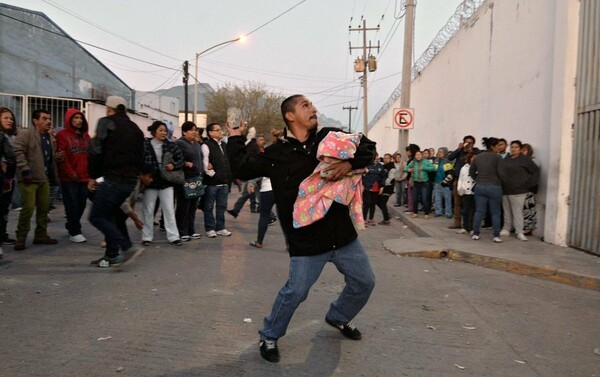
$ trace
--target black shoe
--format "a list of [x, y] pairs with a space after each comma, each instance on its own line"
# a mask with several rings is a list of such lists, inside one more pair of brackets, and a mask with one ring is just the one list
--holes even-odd
[[170, 243], [173, 245], [176, 246], [182, 246], [182, 241], [180, 240], [176, 240]]
[[9, 238], [5, 238], [4, 242], [3, 240], [3, 245], [13, 245], [17, 242], [15, 241], [17, 240]]
[[227, 210], [226, 212], [235, 218], [239, 217], [237, 216], [239, 215], [232, 210]]
[[270, 362], [275, 363], [280, 361], [280, 356], [277, 345], [277, 341], [275, 340], [261, 339], [259, 343], [260, 351], [261, 356], [266, 360]]
[[275, 218], [270, 218], [268, 224], [268, 225], [272, 225], [278, 220]]
[[345, 337], [352, 340], [361, 340], [362, 336], [361, 332], [350, 322], [347, 323], [342, 325], [343, 324], [337, 324], [331, 321], [327, 318], [326, 317], [326, 322], [330, 325], [340, 330]]

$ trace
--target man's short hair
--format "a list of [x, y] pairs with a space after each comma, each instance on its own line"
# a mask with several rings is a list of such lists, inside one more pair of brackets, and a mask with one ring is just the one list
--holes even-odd
[[[503, 143], [507, 144], [507, 140], [504, 138], [499, 138], [499, 142], [505, 142]], [[512, 142], [511, 143], [512, 145]]]
[[208, 124], [206, 130], [207, 128], [207, 132], [213, 131], [214, 127], [220, 124], [216, 122], [213, 122]]
[[300, 94], [296, 94], [289, 97], [284, 100], [281, 105], [281, 113], [286, 126], [288, 125], [288, 122], [285, 116], [285, 114], [289, 112], [293, 112], [298, 99], [299, 98], [304, 96]]
[[468, 136], [463, 137], [463, 142], [466, 142], [467, 139], [469, 139], [473, 140], [473, 144], [475, 144], [476, 140], [474, 136], [470, 135], [466, 135]]
[[192, 130], [195, 126], [196, 128], [198, 127], [194, 123], [190, 121], [186, 121], [181, 125], [182, 133], [185, 132]]
[[36, 109], [32, 114], [32, 119], [39, 120], [41, 114], [46, 113], [44, 114], [49, 114], [51, 113], [47, 110], [43, 109]]

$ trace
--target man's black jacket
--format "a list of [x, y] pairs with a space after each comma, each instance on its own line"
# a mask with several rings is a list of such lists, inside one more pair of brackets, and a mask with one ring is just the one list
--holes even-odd
[[[240, 136], [233, 136], [228, 139], [228, 153], [231, 166], [235, 177], [244, 180], [263, 176], [270, 177], [280, 222], [288, 245], [288, 250], [291, 256], [305, 256], [321, 254], [344, 246], [356, 239], [357, 235], [347, 206], [334, 202], [324, 218], [310, 225], [299, 228], [293, 228], [292, 222], [293, 207], [297, 197], [300, 183], [311, 174], [319, 162], [316, 156], [318, 144], [330, 131], [341, 131], [334, 128], [323, 128], [312, 132], [307, 140], [301, 143], [290, 134], [287, 129], [283, 140], [266, 148], [264, 153], [252, 156], [248, 154], [244, 144], [245, 140]], [[353, 159], [349, 160], [353, 169], [366, 167], [373, 160], [375, 152], [375, 143], [363, 136]]]

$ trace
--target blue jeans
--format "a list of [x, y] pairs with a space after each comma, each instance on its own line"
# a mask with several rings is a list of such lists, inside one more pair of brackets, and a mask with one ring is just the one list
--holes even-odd
[[136, 181], [119, 182], [107, 180], [95, 191], [93, 203], [89, 218], [90, 223], [103, 233], [107, 244], [105, 255], [106, 257], [113, 258], [119, 255], [119, 248], [126, 250], [130, 248], [132, 244], [128, 237], [121, 232], [116, 224], [116, 217], [119, 211], [122, 211], [120, 206], [136, 187]]
[[447, 218], [452, 218], [453, 216], [452, 197], [452, 193], [450, 187], [445, 187], [440, 184], [442, 183], [434, 183], [434, 193], [435, 215], [440, 216], [443, 214], [441, 209], [444, 209], [444, 213]]
[[[257, 187], [255, 192], [250, 193], [248, 190], [248, 186], [249, 182], [245, 182], [243, 189], [242, 194], [235, 203], [232, 210], [236, 215], [240, 215], [239, 214], [247, 200], [250, 200], [250, 205], [251, 211], [257, 211], [257, 203], [256, 192], [259, 192]], [[250, 183], [256, 185], [256, 181]]]
[[291, 257], [288, 280], [277, 296], [273, 305], [271, 313], [265, 318], [263, 328], [259, 332], [261, 338], [275, 340], [285, 335], [287, 328], [296, 309], [307, 297], [310, 289], [319, 276], [327, 262], [332, 262], [344, 276], [346, 285], [338, 298], [331, 305], [325, 317], [335, 323], [344, 324], [352, 320], [366, 304], [375, 285], [375, 278], [370, 265], [369, 260], [360, 242], [357, 239], [342, 247], [319, 255], [299, 257]]
[[61, 184], [61, 188], [63, 197], [63, 202], [67, 219], [65, 226], [70, 236], [78, 235], [82, 233], [80, 221], [86, 207], [88, 194], [87, 183], [77, 182], [65, 182]]
[[[228, 191], [229, 191], [227, 184], [222, 186], [207, 186], [205, 190], [204, 199], [204, 221], [205, 229], [207, 232], [212, 230], [217, 231], [225, 229], [225, 218], [224, 214], [227, 208]], [[216, 205], [216, 215], [212, 213]]]
[[475, 213], [473, 221], [473, 235], [480, 235], [480, 226], [486, 214], [489, 202], [490, 213], [492, 221], [493, 235], [495, 237], [499, 237], [501, 228], [502, 194], [502, 189], [500, 186], [477, 183], [474, 189], [475, 201]]
[[414, 182], [414, 185], [412, 189], [413, 195], [413, 213], [418, 214], [418, 205], [420, 200], [423, 205], [425, 215], [429, 215], [431, 208], [431, 201], [427, 199], [429, 196], [429, 182]]
[[272, 217], [272, 209], [275, 203], [273, 191], [266, 191], [261, 193], [261, 199], [259, 203], [259, 209], [260, 215], [258, 225], [258, 233], [256, 241], [262, 244], [267, 230], [268, 228], [269, 222]]

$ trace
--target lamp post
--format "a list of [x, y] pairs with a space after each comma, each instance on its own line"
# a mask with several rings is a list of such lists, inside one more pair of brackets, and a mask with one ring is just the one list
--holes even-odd
[[239, 41], [245, 40], [245, 36], [239, 36], [239, 37], [229, 40], [220, 43], [210, 47], [200, 52], [195, 54], [195, 75], [194, 80], [195, 78], [194, 95], [194, 115], [193, 122], [196, 123], [197, 121], [197, 116], [198, 84], [198, 65], [199, 57], [204, 54], [218, 47]]

